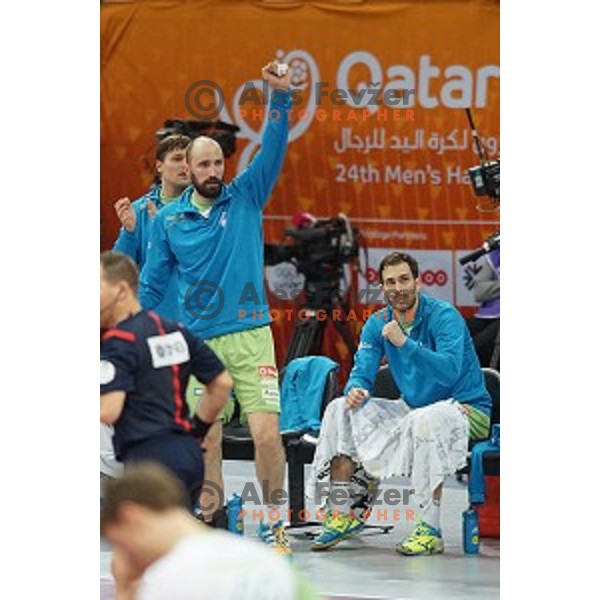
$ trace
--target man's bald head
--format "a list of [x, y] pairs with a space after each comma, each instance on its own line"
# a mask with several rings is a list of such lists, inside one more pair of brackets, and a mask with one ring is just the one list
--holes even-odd
[[191, 176], [192, 182], [198, 194], [207, 200], [215, 200], [220, 194], [223, 186], [224, 164], [224, 155], [221, 147], [214, 139], [204, 136], [199, 136], [193, 140], [187, 148], [186, 157]]
[[186, 152], [186, 159], [189, 165], [192, 160], [196, 160], [198, 156], [210, 155], [211, 156], [219, 156], [223, 159], [223, 152], [221, 147], [217, 141], [207, 136], [198, 136], [188, 146]]

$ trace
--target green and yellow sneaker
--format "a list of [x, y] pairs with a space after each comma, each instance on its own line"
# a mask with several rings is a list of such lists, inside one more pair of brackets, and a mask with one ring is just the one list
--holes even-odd
[[396, 545], [396, 551], [400, 554], [409, 556], [428, 555], [444, 553], [444, 543], [441, 535], [441, 531], [432, 527], [421, 520], [411, 534]]
[[310, 550], [317, 551], [326, 550], [336, 545], [340, 542], [360, 533], [364, 528], [364, 523], [355, 517], [352, 513], [349, 515], [342, 514], [338, 511], [328, 511], [327, 517], [323, 525], [323, 529], [313, 542]]

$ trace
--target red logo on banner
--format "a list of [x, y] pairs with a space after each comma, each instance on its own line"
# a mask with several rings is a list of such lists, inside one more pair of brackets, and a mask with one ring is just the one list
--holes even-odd
[[368, 267], [366, 273], [366, 279], [369, 284], [378, 283], [379, 283], [379, 275], [378, 270], [372, 267]]
[[447, 284], [449, 278], [447, 274], [444, 270], [433, 271], [428, 269], [421, 274], [421, 280], [424, 285], [430, 286], [437, 285], [441, 287]]

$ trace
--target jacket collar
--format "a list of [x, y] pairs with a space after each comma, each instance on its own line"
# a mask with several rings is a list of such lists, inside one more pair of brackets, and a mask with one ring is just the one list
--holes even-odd
[[[177, 203], [176, 213], [187, 213], [198, 214], [197, 208], [191, 203], [191, 199], [194, 188], [192, 184], [185, 189]], [[216, 206], [227, 201], [231, 198], [231, 193], [228, 185], [224, 185], [220, 195], [212, 206]]]
[[158, 209], [162, 208], [163, 204], [161, 198], [161, 183], [154, 183], [146, 195], [149, 200], [152, 200]]

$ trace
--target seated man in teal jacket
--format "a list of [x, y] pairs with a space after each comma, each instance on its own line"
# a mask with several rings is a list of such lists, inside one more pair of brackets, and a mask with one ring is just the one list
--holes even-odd
[[[309, 486], [315, 496], [320, 483], [330, 474], [330, 496], [339, 499], [328, 515], [321, 533], [314, 541], [313, 550], [325, 550], [361, 531], [364, 524], [353, 514], [350, 481], [355, 470], [361, 466], [372, 477], [410, 476], [420, 514], [415, 530], [397, 545], [396, 550], [405, 556], [442, 553], [444, 548], [440, 525], [440, 503], [443, 480], [466, 464], [468, 440], [486, 438], [490, 427], [491, 399], [486, 389], [478, 360], [464, 319], [453, 306], [420, 292], [418, 265], [412, 256], [394, 251], [383, 259], [379, 267], [380, 281], [388, 305], [370, 317], [364, 325], [353, 368], [342, 397], [329, 404], [323, 419]], [[402, 396], [400, 400], [372, 398], [375, 378], [384, 355]]]
[[[179, 306], [183, 323], [196, 335], [204, 340], [226, 366], [234, 381], [235, 394], [254, 441], [257, 479], [263, 484], [263, 516], [267, 517], [260, 525], [258, 533], [261, 539], [283, 554], [290, 554], [290, 545], [283, 525], [274, 492], [283, 488], [285, 456], [279, 429], [280, 396], [268, 305], [264, 293], [264, 243], [262, 213], [280, 173], [287, 151], [289, 114], [291, 110], [290, 71], [283, 78], [272, 74], [273, 65], [268, 65], [261, 73], [272, 89], [267, 124], [260, 149], [246, 169], [226, 185], [224, 181], [224, 153], [216, 141], [200, 136], [189, 145], [186, 157], [193, 183], [177, 201], [157, 213], [150, 238], [147, 261], [141, 274], [140, 301], [144, 309], [153, 309], [163, 298], [167, 281], [176, 271], [179, 285]], [[205, 479], [222, 488], [221, 454], [222, 428], [220, 422], [213, 425], [205, 440]], [[215, 499], [208, 489], [201, 501], [202, 515], [210, 522], [219, 523]]]
[[[146, 260], [147, 246], [155, 214], [161, 209], [174, 201], [190, 183], [189, 174], [185, 160], [185, 152], [191, 140], [186, 135], [175, 134], [165, 137], [156, 146], [156, 168], [160, 178], [160, 183], [156, 184], [143, 196], [132, 203], [127, 197], [121, 198], [113, 206], [122, 225], [113, 250], [127, 255], [134, 260], [141, 272]], [[161, 302], [154, 307], [155, 312], [168, 319], [176, 321], [180, 320], [177, 296], [177, 280], [174, 272]]]

